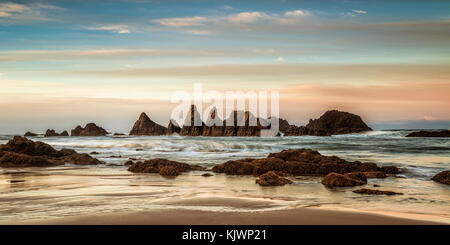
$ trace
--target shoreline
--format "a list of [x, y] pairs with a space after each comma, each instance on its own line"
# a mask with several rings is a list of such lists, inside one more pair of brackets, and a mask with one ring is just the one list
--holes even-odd
[[41, 220], [6, 222], [0, 222], [0, 225], [447, 225], [450, 223], [409, 218], [377, 213], [342, 210], [333, 210], [326, 208], [313, 208], [304, 207], [300, 208], [266, 211], [254, 211], [246, 212], [238, 211], [234, 212], [224, 211], [206, 211], [187, 209], [158, 209], [145, 211], [117, 212], [94, 215], [85, 215]]

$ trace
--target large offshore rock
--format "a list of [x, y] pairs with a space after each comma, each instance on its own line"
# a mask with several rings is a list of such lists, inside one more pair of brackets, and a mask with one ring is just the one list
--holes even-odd
[[71, 130], [71, 136], [105, 136], [109, 133], [106, 130], [99, 126], [98, 126], [94, 123], [88, 123], [84, 128], [80, 126], [75, 127], [77, 128]]
[[152, 136], [163, 135], [167, 134], [167, 128], [158, 124], [153, 121], [143, 112], [142, 112], [139, 118], [135, 123], [129, 134], [130, 135], [145, 135]]

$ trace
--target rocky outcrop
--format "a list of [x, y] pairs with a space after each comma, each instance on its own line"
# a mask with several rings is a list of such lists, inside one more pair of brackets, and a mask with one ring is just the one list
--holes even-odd
[[[191, 105], [188, 115], [186, 117], [182, 127], [180, 131], [180, 135], [185, 136], [201, 136], [203, 132], [203, 129], [205, 126], [204, 122], [201, 119], [200, 113], [197, 110], [197, 109], [195, 105]], [[201, 125], [195, 125], [197, 124], [196, 123]]]
[[288, 136], [299, 136], [303, 135], [322, 136], [327, 136], [341, 134], [357, 133], [367, 131], [371, 131], [372, 129], [366, 125], [363, 121], [360, 116], [351, 113], [335, 110], [331, 110], [324, 113], [320, 118], [316, 119], [310, 119], [309, 123], [305, 126], [300, 126], [290, 125], [285, 119], [280, 119], [280, 131], [283, 135]]
[[98, 126], [94, 123], [88, 123], [84, 128], [79, 125], [74, 129], [71, 130], [71, 136], [105, 136], [109, 133], [106, 130], [101, 127]]
[[409, 133], [409, 134], [404, 137], [450, 137], [450, 130], [443, 130], [441, 131], [421, 131]]
[[61, 132], [63, 133], [56, 133], [55, 130], [51, 129], [48, 129], [45, 134], [44, 137], [50, 137], [65, 136], [69, 136], [68, 132], [66, 131]]
[[323, 176], [333, 172], [340, 173], [340, 174], [352, 172], [367, 172], [378, 171], [377, 165], [373, 163], [364, 163], [357, 161], [352, 162], [341, 159], [335, 156], [322, 156], [319, 152], [309, 149], [292, 149], [290, 150], [284, 150], [278, 153], [271, 153], [267, 158], [257, 159], [245, 159], [230, 161], [217, 165], [212, 168], [213, 172], [224, 173], [231, 175], [260, 175], [270, 171], [282, 172], [293, 175], [304, 175]]
[[444, 184], [450, 185], [450, 170], [446, 170], [446, 171], [441, 172], [435, 175], [432, 179], [433, 181], [438, 182]]
[[35, 142], [24, 137], [16, 136], [14, 138], [4, 145], [0, 145], [0, 167], [20, 167], [43, 166], [48, 166], [61, 165], [65, 163], [69, 163], [83, 165], [88, 165], [101, 164], [104, 163], [86, 154], [80, 154], [73, 150], [67, 149], [57, 150], [45, 143], [38, 141]]
[[217, 114], [217, 109], [213, 108], [209, 113], [204, 127], [202, 131], [202, 135], [205, 136], [211, 136], [215, 137], [219, 136], [224, 136], [224, 133], [225, 127], [224, 123]]
[[256, 183], [262, 186], [281, 186], [292, 183], [292, 181], [287, 179], [283, 177], [278, 175], [277, 173], [273, 171], [270, 171], [266, 173], [259, 176], [259, 177], [256, 181]]
[[114, 133], [113, 136], [125, 136], [125, 134], [121, 133]]
[[26, 137], [33, 137], [38, 135], [34, 133], [28, 131], [29, 132], [27, 132], [23, 135]]
[[360, 178], [356, 178], [359, 176], [355, 175], [351, 175], [348, 173], [344, 174], [340, 174], [336, 173], [332, 172], [334, 173], [330, 173], [323, 178], [321, 182], [324, 185], [328, 187], [345, 187], [363, 185], [367, 183], [367, 182]]
[[403, 195], [403, 193], [399, 193], [391, 191], [385, 191], [373, 189], [369, 189], [363, 188], [362, 189], [354, 190], [353, 192], [358, 194], [362, 194], [379, 195]]
[[[130, 168], [129, 166], [128, 171], [138, 173], [158, 173], [163, 176], [176, 176], [184, 172], [195, 170], [203, 170], [204, 168], [197, 166], [191, 165], [184, 163], [175, 161], [171, 161], [166, 159], [156, 158], [157, 159], [152, 159], [144, 161], [139, 161], [135, 163], [131, 163]], [[129, 162], [126, 163], [130, 164]]]
[[175, 134], [179, 134], [181, 130], [181, 129], [177, 123], [178, 122], [176, 122], [172, 119], [171, 119], [168, 125], [167, 130], [167, 134], [170, 135]]
[[145, 135], [152, 136], [165, 135], [167, 132], [167, 128], [158, 124], [153, 121], [143, 112], [142, 112], [139, 118], [135, 123], [129, 134], [130, 135]]

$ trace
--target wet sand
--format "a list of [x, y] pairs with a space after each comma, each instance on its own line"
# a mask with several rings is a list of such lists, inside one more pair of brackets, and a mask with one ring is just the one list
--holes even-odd
[[268, 211], [244, 212], [225, 212], [175, 209], [155, 210], [135, 212], [126, 212], [95, 215], [80, 216], [42, 220], [23, 222], [11, 222], [8, 224], [26, 224], [49, 225], [430, 225], [445, 224], [434, 222], [394, 217], [391, 216], [354, 212], [326, 210], [311, 208], [294, 208], [296, 209]]

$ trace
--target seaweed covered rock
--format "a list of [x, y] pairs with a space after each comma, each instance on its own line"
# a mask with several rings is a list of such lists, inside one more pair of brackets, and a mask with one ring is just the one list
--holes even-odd
[[71, 130], [71, 136], [105, 136], [109, 133], [106, 130], [99, 126], [98, 126], [94, 123], [88, 123], [84, 128], [80, 126], [77, 126], [75, 129]]
[[369, 189], [363, 188], [362, 189], [354, 190], [353, 192], [358, 194], [362, 194], [379, 195], [403, 195], [403, 193], [399, 193], [391, 191], [385, 191], [373, 189]]
[[378, 171], [384, 172], [386, 174], [397, 174], [401, 173], [400, 169], [396, 168], [398, 167], [392, 166], [383, 166], [378, 168]]
[[362, 180], [361, 178], [356, 178], [358, 177], [354, 175], [344, 174], [333, 173], [335, 172], [331, 173], [330, 173], [323, 178], [321, 182], [324, 185], [328, 187], [346, 187], [362, 185], [366, 184], [367, 182]]
[[169, 177], [173, 177], [177, 176], [181, 174], [179, 170], [176, 167], [172, 166], [164, 166], [159, 170], [159, 174], [162, 176]]
[[69, 163], [81, 165], [87, 165], [102, 164], [104, 163], [86, 154], [80, 154], [73, 150], [69, 149], [56, 150], [51, 146], [45, 143], [38, 141], [35, 142], [24, 137], [16, 136], [4, 145], [0, 145], [0, 167], [20, 167], [43, 166], [61, 165], [65, 163]]
[[446, 171], [441, 172], [435, 175], [432, 179], [433, 181], [438, 182], [444, 184], [450, 185], [450, 170], [446, 170]]
[[224, 173], [231, 175], [259, 175], [271, 171], [279, 171], [294, 175], [312, 175], [323, 176], [332, 172], [340, 173], [359, 172], [367, 172], [378, 171], [377, 165], [373, 163], [363, 163], [358, 161], [350, 162], [334, 156], [325, 156], [316, 151], [309, 149], [293, 149], [289, 150], [284, 150], [278, 153], [271, 153], [267, 158], [257, 159], [245, 159], [228, 161], [222, 164], [217, 165], [212, 168], [213, 172]]
[[139, 161], [135, 163], [131, 163], [130, 168], [129, 166], [128, 171], [138, 173], [158, 173], [164, 176], [176, 176], [184, 172], [195, 170], [203, 170], [204, 168], [197, 166], [175, 161], [168, 160], [166, 159], [157, 158], [144, 161]]
[[269, 171], [269, 172], [263, 174], [259, 176], [259, 177], [256, 181], [256, 183], [262, 186], [281, 186], [292, 183], [293, 182], [283, 177], [278, 175], [277, 173], [273, 171]]

